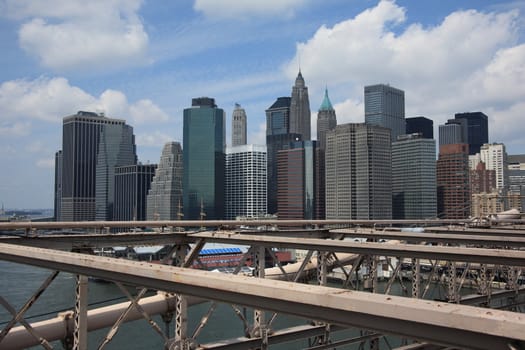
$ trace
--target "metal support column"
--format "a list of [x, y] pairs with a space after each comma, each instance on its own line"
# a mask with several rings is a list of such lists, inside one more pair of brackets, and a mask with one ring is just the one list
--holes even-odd
[[[252, 337], [261, 337], [261, 345], [260, 350], [266, 350], [268, 347], [268, 330], [266, 326], [265, 318], [265, 314], [264, 310], [256, 309], [254, 311], [254, 323], [253, 328], [251, 334]], [[254, 248], [254, 275], [259, 278], [265, 278], [265, 252], [266, 250], [264, 246], [259, 246]]]
[[456, 280], [456, 263], [454, 262], [448, 262], [447, 265], [447, 296], [448, 302], [453, 303], [459, 303], [460, 299], [459, 294], [459, 292], [456, 286], [457, 285]]
[[74, 332], [74, 337], [73, 350], [87, 350], [87, 316], [88, 282], [88, 277], [84, 275], [76, 275], [76, 297], [75, 301], [74, 324], [75, 325]]
[[[188, 328], [188, 309], [187, 296], [177, 293], [175, 296], [175, 336], [170, 345], [169, 344], [169, 349], [178, 350], [187, 350], [191, 349], [192, 340], [188, 338], [187, 334]], [[177, 245], [174, 256], [174, 265], [179, 266], [184, 266], [184, 265], [188, 251], [188, 245]]]
[[421, 276], [420, 269], [420, 259], [417, 259], [413, 258], [411, 263], [412, 267], [412, 298], [419, 298], [420, 294], [420, 280]]

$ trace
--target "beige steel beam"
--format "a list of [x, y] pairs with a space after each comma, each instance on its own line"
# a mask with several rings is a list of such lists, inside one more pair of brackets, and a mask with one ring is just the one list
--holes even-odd
[[[229, 220], [202, 220], [144, 221], [89, 221], [67, 222], [10, 222], [0, 223], [0, 231], [21, 229], [29, 231], [40, 229], [44, 230], [57, 229], [93, 229], [104, 230], [108, 228], [135, 227], [166, 228], [171, 227], [232, 227], [249, 226], [253, 227], [264, 226], [277, 226], [300, 227], [307, 226], [312, 227], [330, 225], [348, 225], [371, 226], [406, 225], [419, 225], [434, 226], [458, 224], [468, 224], [471, 220], [443, 219], [435, 220], [249, 220], [245, 221]], [[523, 220], [515, 220], [523, 222]]]
[[332, 323], [345, 327], [357, 327], [389, 334], [394, 334], [432, 343], [476, 349], [493, 349], [506, 348], [511, 344], [525, 347], [525, 320], [521, 314], [511, 312], [478, 308], [469, 306], [351, 291], [320, 286], [307, 285], [233, 275], [224, 275], [210, 272], [132, 261], [6, 244], [0, 244], [0, 259], [107, 279], [150, 288], [254, 307]]
[[368, 242], [355, 242], [347, 240], [334, 240], [304, 239], [298, 240], [294, 238], [260, 236], [218, 232], [200, 232], [190, 235], [195, 238], [203, 238], [214, 242], [244, 245], [263, 245], [267, 247], [304, 249], [308, 250], [312, 249], [316, 250], [358, 254], [416, 258], [427, 259], [436, 259], [463, 262], [474, 262], [525, 267], [525, 251], [515, 250], [471, 248], [436, 246], [430, 246], [406, 244], [391, 244]]
[[520, 237], [499, 235], [494, 234], [490, 236], [486, 235], [476, 235], [457, 233], [458, 232], [442, 233], [412, 232], [402, 232], [360, 229], [334, 229], [329, 232], [339, 234], [343, 234], [348, 237], [354, 237], [376, 239], [391, 239], [415, 242], [427, 242], [459, 244], [466, 244], [492, 246], [525, 247], [525, 231]]

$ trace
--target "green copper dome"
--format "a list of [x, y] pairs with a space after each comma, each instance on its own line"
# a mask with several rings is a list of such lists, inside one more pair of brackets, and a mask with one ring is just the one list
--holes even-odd
[[328, 110], [334, 110], [329, 98], [327, 89], [325, 89], [324, 99], [323, 100], [321, 105], [319, 109], [319, 111]]

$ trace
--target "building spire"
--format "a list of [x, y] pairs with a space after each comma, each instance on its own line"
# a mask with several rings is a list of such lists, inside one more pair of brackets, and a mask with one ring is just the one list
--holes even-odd
[[319, 109], [319, 111], [328, 110], [334, 110], [334, 109], [328, 96], [328, 91], [326, 86], [325, 90], [324, 97], [321, 105]]

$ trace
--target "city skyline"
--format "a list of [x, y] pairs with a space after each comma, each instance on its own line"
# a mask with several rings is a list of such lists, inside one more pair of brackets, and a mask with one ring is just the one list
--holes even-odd
[[[249, 144], [265, 144], [265, 110], [279, 96], [288, 96], [300, 68], [309, 90], [312, 135], [316, 135], [316, 115], [327, 86], [339, 123], [364, 122], [363, 87], [372, 84], [389, 84], [405, 91], [407, 117], [422, 115], [433, 120], [435, 129], [457, 113], [481, 111], [489, 117], [489, 142], [504, 142], [509, 154], [525, 153], [525, 141], [521, 141], [518, 119], [525, 107], [525, 93], [521, 87], [525, 84], [524, 4], [513, 1], [432, 1], [421, 7], [409, 1], [354, 2], [335, 0], [328, 3], [295, 0], [255, 5], [229, 0], [227, 4], [202, 0], [167, 5], [157, 2], [93, 3], [88, 9], [73, 1], [67, 6], [56, 0], [52, 6], [42, 7], [39, 2], [0, 1], [0, 44], [5, 55], [0, 58], [0, 157], [6, 170], [0, 176], [0, 200], [8, 208], [48, 208], [53, 207], [54, 153], [61, 148], [61, 119], [82, 110], [105, 113], [110, 118], [124, 119], [136, 131], [138, 158], [144, 163], [157, 163], [165, 141], [182, 141], [182, 111], [194, 96], [213, 96], [228, 116], [227, 126], [236, 101], [246, 108]], [[67, 34], [61, 42], [53, 41], [56, 33]], [[229, 127], [226, 139], [231, 140]]]

